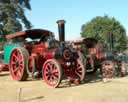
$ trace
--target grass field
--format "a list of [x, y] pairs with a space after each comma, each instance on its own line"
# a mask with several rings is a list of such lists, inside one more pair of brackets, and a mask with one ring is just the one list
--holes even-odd
[[[8, 72], [4, 72], [0, 73], [0, 102], [124, 102], [128, 102], [128, 76], [121, 78], [113, 78], [111, 82], [103, 83], [100, 76], [96, 74], [87, 76], [86, 79], [85, 83], [79, 85], [71, 84], [67, 83], [69, 82], [63, 82], [60, 86], [60, 88], [51, 88], [46, 85], [43, 80], [33, 80], [29, 79], [28, 81], [20, 82], [19, 82], [12, 80]], [[19, 100], [20, 97], [20, 101]]]

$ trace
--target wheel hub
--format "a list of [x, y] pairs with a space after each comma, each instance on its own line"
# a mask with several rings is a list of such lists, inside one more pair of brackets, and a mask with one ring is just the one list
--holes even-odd
[[16, 67], [19, 67], [19, 61], [16, 62]]

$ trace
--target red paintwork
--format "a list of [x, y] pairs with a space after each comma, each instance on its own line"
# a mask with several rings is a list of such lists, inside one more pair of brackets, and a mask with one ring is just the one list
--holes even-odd
[[0, 71], [7, 70], [8, 70], [8, 64], [4, 63], [5, 62], [0, 62]]
[[[96, 51], [96, 55], [97, 59], [101, 59], [106, 57], [106, 54], [108, 49], [103, 47], [103, 44], [99, 43], [100, 44], [97, 44], [96, 48], [95, 46]], [[102, 51], [99, 50], [102, 49]]]
[[31, 56], [34, 55], [36, 57], [37, 69], [40, 69], [40, 71], [45, 60], [54, 58], [54, 53], [56, 49], [47, 49], [47, 45], [46, 42], [42, 43], [44, 42], [37, 44], [30, 44], [26, 45], [28, 44], [25, 45], [24, 43], [23, 47], [27, 49], [28, 49], [29, 53], [30, 53], [29, 62], [29, 67], [31, 68], [32, 67], [32, 63]]
[[[106, 55], [106, 51], [105, 50], [101, 52], [100, 51], [100, 47], [99, 47], [95, 46], [97, 47], [91, 48], [88, 49], [89, 53], [89, 55], [93, 55], [96, 56], [97, 59], [100, 59], [105, 57]], [[102, 46], [101, 45], [101, 47], [102, 47]]]
[[51, 59], [55, 57], [55, 53], [54, 55], [56, 49], [51, 49], [49, 50], [45, 50], [43, 54], [44, 59]]
[[33, 46], [32, 48], [32, 52], [30, 53], [34, 54], [33, 53], [37, 54], [42, 55], [44, 59], [49, 59], [54, 58], [54, 53], [56, 49], [47, 49], [47, 45], [46, 42], [44, 43], [38, 44]]

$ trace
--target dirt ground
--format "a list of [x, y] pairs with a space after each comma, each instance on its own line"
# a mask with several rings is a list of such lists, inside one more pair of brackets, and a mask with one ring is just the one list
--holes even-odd
[[1, 73], [0, 74], [0, 102], [128, 102], [128, 76], [127, 76], [123, 78], [113, 78], [111, 82], [103, 83], [101, 80], [100, 76], [99, 76], [96, 74], [92, 76], [88, 76], [86, 82], [82, 84], [78, 85], [70, 84], [69, 83], [64, 81], [61, 85], [60, 88], [51, 88], [46, 85], [41, 79], [39, 80], [33, 80], [29, 79], [28, 81], [21, 82], [13, 81], [8, 72], [3, 72]]

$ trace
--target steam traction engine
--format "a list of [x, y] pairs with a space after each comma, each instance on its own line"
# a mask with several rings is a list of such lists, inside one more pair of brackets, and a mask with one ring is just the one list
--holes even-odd
[[9, 67], [10, 74], [14, 80], [22, 81], [27, 79], [29, 76], [33, 77], [37, 77], [41, 72], [42, 76], [42, 77], [47, 84], [52, 87], [58, 87], [61, 81], [64, 77], [62, 76], [64, 76], [72, 82], [77, 82], [77, 83], [84, 80], [85, 74], [85, 69], [82, 62], [81, 62], [77, 51], [75, 51], [65, 45], [64, 36], [64, 22], [63, 20], [59, 20], [58, 22], [57, 20], [59, 31], [59, 37], [60, 41], [55, 40], [55, 39], [52, 32], [45, 30], [38, 29], [23, 31], [12, 34], [7, 35], [6, 38], [8, 42], [7, 43], [4, 47], [4, 61], [0, 63], [2, 67], [3, 65], [3, 70], [7, 64]]
[[78, 50], [82, 52], [84, 56], [82, 57], [81, 58], [82, 63], [83, 61], [85, 68], [86, 66], [86, 72], [88, 73], [92, 73], [96, 72], [97, 69], [100, 68], [102, 72], [103, 78], [108, 77], [106, 78], [111, 78], [114, 74], [117, 75], [121, 76], [125, 76], [127, 71], [126, 68], [125, 63], [119, 59], [119, 56], [115, 53], [114, 52], [112, 49], [113, 45], [112, 37], [110, 36], [109, 40], [110, 40], [108, 44], [110, 45], [107, 45], [97, 41], [96, 39], [92, 38], [83, 38], [79, 40], [75, 41], [73, 41], [71, 42], [73, 46], [76, 50]]
[[101, 54], [99, 53], [99, 49], [96, 47], [98, 42], [96, 39], [92, 38], [80, 38], [82, 39], [78, 39], [75, 41], [71, 41], [70, 43], [73, 47], [75, 49], [78, 51], [80, 51], [82, 53], [80, 57], [81, 57], [81, 61], [83, 62], [85, 67], [86, 67], [86, 73], [90, 74], [95, 72], [98, 70], [96, 69], [100, 67], [99, 61], [100, 63], [101, 56], [102, 58], [104, 54], [103, 53]]

